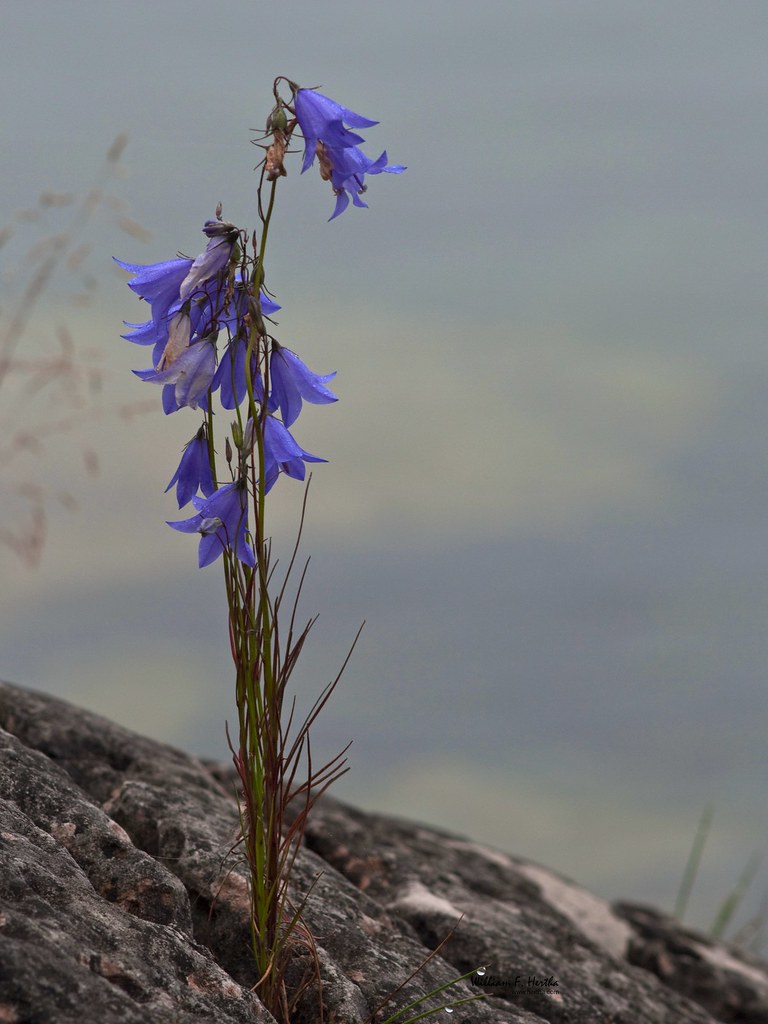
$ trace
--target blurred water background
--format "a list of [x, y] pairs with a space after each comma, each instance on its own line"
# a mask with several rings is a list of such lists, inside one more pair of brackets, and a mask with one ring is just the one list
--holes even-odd
[[[164, 526], [178, 511], [164, 489], [198, 423], [192, 412], [163, 417], [157, 392], [129, 372], [147, 365], [147, 352], [120, 340], [121, 322], [145, 318], [110, 257], [144, 264], [201, 251], [201, 226], [222, 200], [226, 219], [254, 227], [257, 150], [248, 144], [269, 111], [272, 78], [283, 73], [383, 123], [366, 132], [368, 153], [409, 165], [406, 175], [373, 179], [367, 211], [351, 209], [330, 225], [330, 189], [313, 173], [282, 181], [266, 281], [283, 307], [278, 336], [318, 372], [337, 370], [338, 405], [305, 411], [296, 435], [304, 447], [331, 460], [314, 473], [304, 547], [312, 559], [303, 608], [320, 617], [295, 682], [305, 701], [334, 675], [362, 618], [368, 621], [351, 664], [315, 731], [315, 749], [331, 756], [352, 738], [351, 771], [335, 790], [340, 798], [438, 824], [557, 868], [603, 895], [672, 905], [700, 813], [711, 801], [716, 813], [689, 917], [705, 926], [752, 853], [766, 848], [768, 545], [768, 351], [766, 347], [768, 11], [764, 3], [484, 0], [468, 5], [393, 0], [385, 5], [133, 0], [32, 0], [2, 9], [3, 184], [0, 321], [18, 362], [1, 384], [0, 676], [68, 698], [196, 754], [226, 758], [224, 724], [234, 711], [220, 573], [197, 570], [195, 541]], [[71, 261], [31, 306], [22, 298], [57, 233], [68, 232], [94, 182], [101, 191]], [[278, 549], [286, 550], [297, 524], [301, 489], [286, 479], [276, 488], [273, 521]], [[46, 536], [39, 566], [24, 560], [18, 538], [36, 523]], [[105, 153], [119, 132], [130, 139], [120, 160], [99, 180]], [[760, 871], [741, 916], [759, 909], [767, 875]]]

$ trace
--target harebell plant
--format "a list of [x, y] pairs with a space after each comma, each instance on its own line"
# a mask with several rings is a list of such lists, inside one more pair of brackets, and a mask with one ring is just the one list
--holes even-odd
[[[405, 167], [388, 164], [386, 151], [373, 160], [359, 147], [364, 140], [356, 131], [377, 124], [317, 92], [279, 76], [273, 87], [274, 103], [264, 135], [256, 141], [265, 150], [256, 195], [258, 226], [250, 232], [222, 219], [222, 205], [204, 225], [205, 248], [196, 258], [178, 257], [149, 266], [116, 261], [132, 275], [127, 286], [151, 307], [147, 321], [127, 324], [126, 340], [151, 349], [151, 367], [134, 371], [141, 380], [160, 386], [164, 413], [197, 410], [200, 420], [169, 483], [181, 508], [191, 505], [193, 514], [168, 523], [174, 530], [197, 536], [199, 567], [222, 563], [228, 606], [230, 643], [236, 683], [237, 731], [228, 736], [239, 783], [241, 843], [250, 881], [250, 931], [260, 997], [277, 1018], [287, 1020], [291, 1009], [283, 975], [293, 948], [313, 945], [289, 892], [290, 874], [313, 801], [346, 770], [345, 750], [319, 769], [312, 764], [308, 731], [339, 678], [322, 691], [303, 723], [293, 728], [292, 704], [286, 704], [286, 686], [314, 619], [301, 630], [295, 627], [296, 599], [285, 614], [282, 606], [296, 550], [281, 585], [276, 584], [267, 526], [267, 497], [283, 476], [304, 481], [308, 465], [327, 461], [300, 444], [295, 428], [305, 402], [323, 405], [338, 401], [330, 386], [335, 373], [318, 373], [273, 335], [274, 315], [280, 308], [267, 287], [267, 247], [278, 187], [295, 135], [301, 135], [302, 173], [315, 166], [332, 191], [332, 221], [351, 205], [363, 208], [368, 176], [401, 173]], [[220, 436], [225, 422], [232, 424], [226, 437]]]

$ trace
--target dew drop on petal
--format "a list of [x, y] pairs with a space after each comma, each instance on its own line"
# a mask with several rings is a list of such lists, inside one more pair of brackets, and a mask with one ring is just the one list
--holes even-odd
[[476, 973], [477, 976], [481, 977], [485, 976], [486, 972], [486, 969], [481, 967], [477, 969], [475, 973]]
[[445, 1012], [449, 1014], [452, 1014], [454, 1011], [455, 1010], [451, 1007], [445, 1007]]

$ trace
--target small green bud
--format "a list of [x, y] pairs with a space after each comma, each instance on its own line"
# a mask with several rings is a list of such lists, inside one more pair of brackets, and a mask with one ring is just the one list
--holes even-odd
[[[243, 438], [243, 432], [238, 422], [234, 421], [231, 425], [231, 430], [232, 438], [236, 447], [240, 450], [242, 448]], [[231, 454], [227, 459], [228, 463], [231, 459]], [[227, 439], [227, 445], [229, 445], [229, 439]]]
[[272, 112], [270, 130], [284, 132], [287, 127], [287, 117], [283, 106], [279, 106]]

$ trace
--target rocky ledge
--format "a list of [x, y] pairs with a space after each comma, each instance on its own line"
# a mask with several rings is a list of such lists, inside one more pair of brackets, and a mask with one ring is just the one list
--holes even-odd
[[[239, 821], [229, 772], [132, 733], [104, 719], [45, 695], [0, 683], [0, 1021], [21, 1024], [193, 1024], [275, 1024], [252, 990], [256, 979], [248, 954], [247, 887], [233, 849]], [[768, 1024], [768, 972], [765, 965], [689, 930], [649, 908], [608, 903], [545, 868], [472, 841], [406, 821], [362, 812], [326, 798], [314, 811], [295, 869], [294, 892], [298, 900], [311, 889], [304, 916], [316, 939], [325, 1004], [321, 1018], [316, 992], [308, 991], [294, 1013], [294, 1024], [362, 1024], [464, 916], [449, 943], [392, 1001], [379, 1021], [420, 995], [482, 964], [486, 974], [451, 991], [457, 996], [485, 992], [486, 998], [435, 1017], [458, 1024]]]

